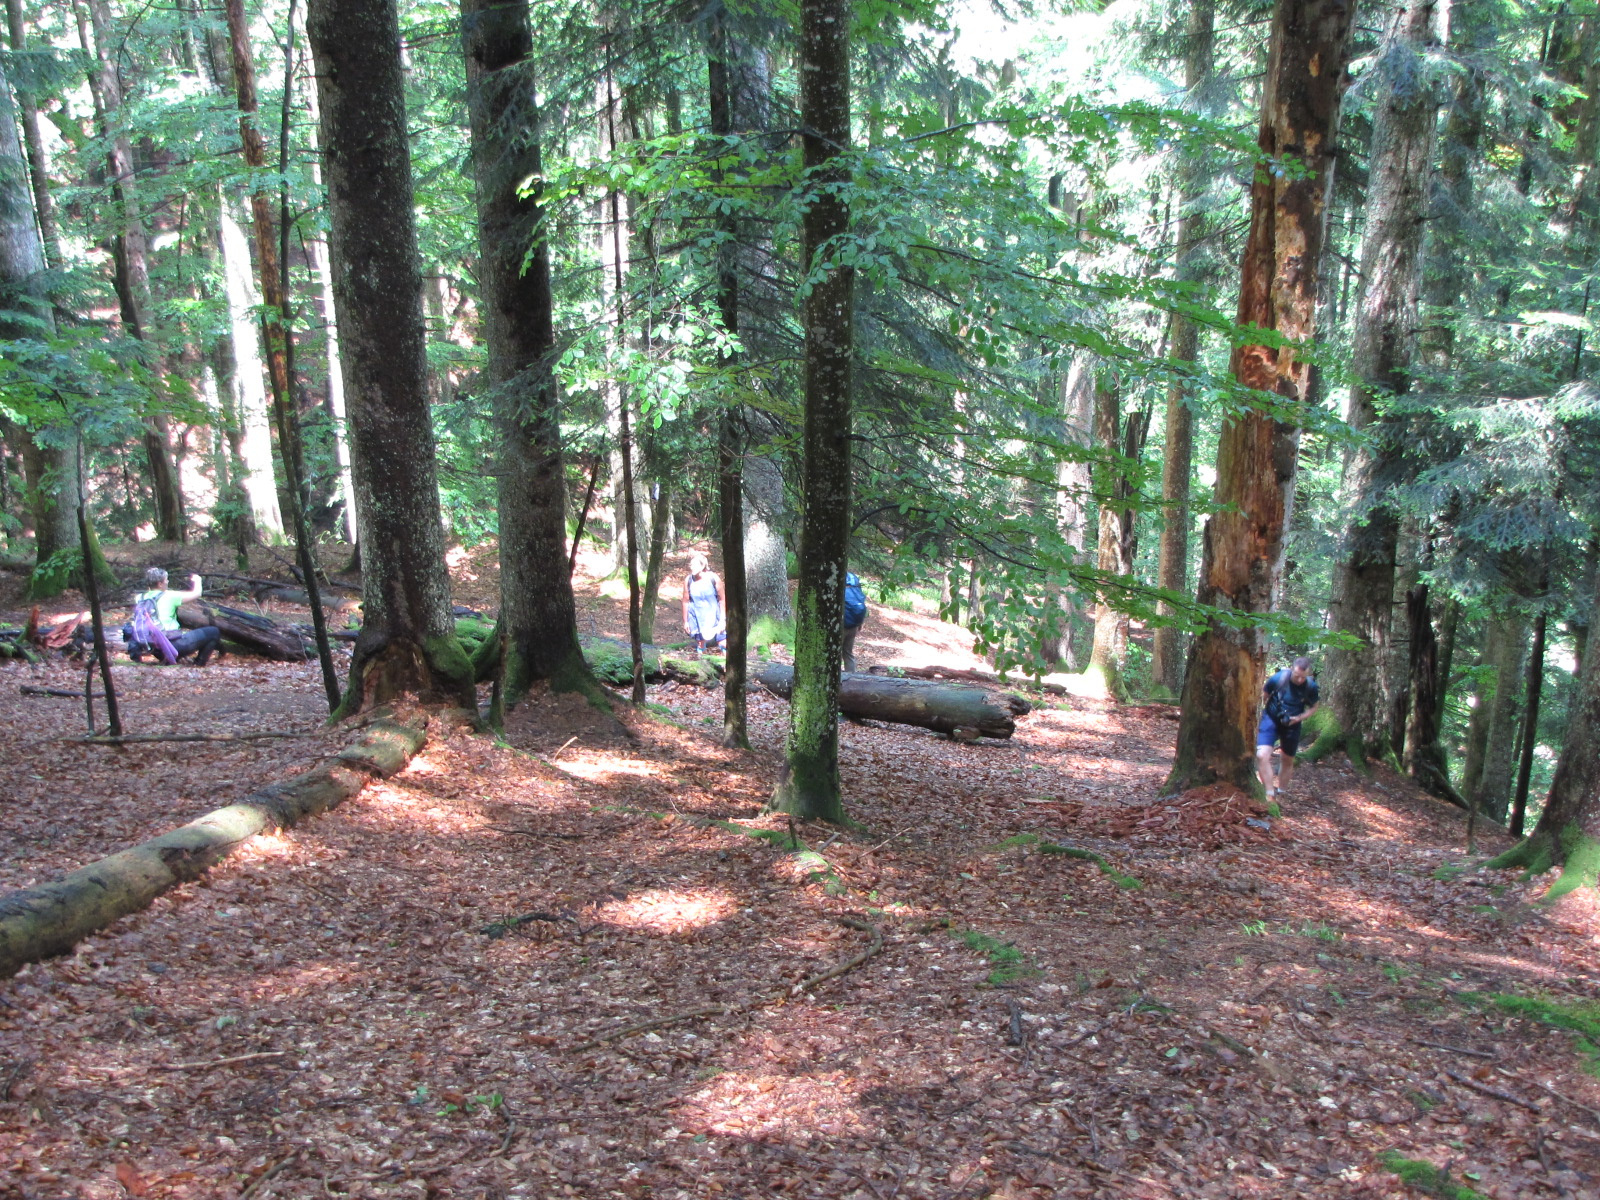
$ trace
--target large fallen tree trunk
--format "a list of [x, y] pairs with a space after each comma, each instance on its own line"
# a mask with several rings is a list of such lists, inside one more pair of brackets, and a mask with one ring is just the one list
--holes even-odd
[[69, 952], [76, 943], [127, 915], [144, 909], [166, 890], [198, 877], [257, 833], [288, 829], [307, 818], [329, 810], [358, 793], [372, 776], [387, 778], [402, 769], [426, 741], [423, 728], [379, 720], [368, 726], [359, 740], [324, 763], [300, 775], [263, 788], [243, 802], [214, 811], [190, 823], [49, 882], [0, 896], [0, 979], [14, 975], [23, 965]]
[[[1015, 731], [1014, 717], [1031, 711], [1031, 705], [1019, 696], [963, 684], [847, 673], [840, 676], [839, 710], [846, 716], [913, 725], [960, 737], [985, 736], [1008, 739]], [[768, 663], [752, 676], [751, 683], [789, 700], [793, 684], [793, 666]]]
[[177, 612], [178, 624], [190, 629], [213, 625], [220, 630], [224, 639], [276, 661], [302, 661], [312, 656], [314, 650], [299, 631], [274, 622], [266, 617], [218, 604], [191, 601], [182, 605]]
[[1011, 681], [1003, 679], [996, 673], [977, 669], [948, 667], [936, 665], [927, 667], [874, 665], [868, 669], [868, 673], [875, 676], [896, 677], [967, 682], [994, 687], [1031, 686], [1051, 694], [1062, 695], [1069, 694], [1067, 688], [1060, 684], [1040, 681], [1036, 683], [1031, 680]]

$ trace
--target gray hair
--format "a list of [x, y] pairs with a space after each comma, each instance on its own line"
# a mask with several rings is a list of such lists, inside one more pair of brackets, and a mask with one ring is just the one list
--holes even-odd
[[147, 569], [144, 576], [146, 583], [154, 587], [166, 588], [168, 580], [168, 571], [158, 567], [152, 567]]
[[1302, 670], [1309, 671], [1312, 665], [1311, 659], [1301, 655], [1293, 660], [1292, 666]]

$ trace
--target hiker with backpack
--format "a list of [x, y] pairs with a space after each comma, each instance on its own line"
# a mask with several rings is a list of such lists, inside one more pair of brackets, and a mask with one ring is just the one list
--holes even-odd
[[215, 625], [184, 631], [177, 620], [177, 610], [185, 601], [199, 597], [202, 592], [202, 579], [197, 575], [190, 575], [191, 586], [187, 591], [168, 588], [168, 574], [164, 569], [152, 567], [144, 574], [149, 589], [136, 595], [131, 620], [123, 629], [124, 643], [133, 662], [140, 663], [147, 653], [170, 665], [191, 654], [195, 654], [195, 665], [203, 667], [220, 644], [221, 632]]
[[855, 646], [856, 638], [867, 616], [868, 609], [865, 591], [859, 577], [852, 572], [846, 572], [844, 589], [841, 646], [844, 672], [851, 673], [856, 671]]
[[[1289, 789], [1304, 722], [1316, 709], [1320, 699], [1318, 683], [1310, 674], [1311, 662], [1309, 658], [1297, 657], [1289, 668], [1274, 673], [1263, 684], [1264, 706], [1257, 737], [1257, 771], [1269, 801], [1280, 799]], [[1275, 778], [1272, 760], [1274, 743], [1282, 749], [1281, 763]]]
[[699, 552], [691, 553], [688, 564], [689, 573], [685, 580], [682, 597], [683, 622], [685, 633], [692, 639], [697, 652], [703, 652], [709, 645], [715, 649], [726, 651], [726, 598], [719, 577], [710, 570], [707, 557]]

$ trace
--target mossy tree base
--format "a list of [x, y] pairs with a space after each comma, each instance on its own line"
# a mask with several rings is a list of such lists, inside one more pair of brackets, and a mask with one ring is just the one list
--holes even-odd
[[1560, 873], [1541, 899], [1541, 903], [1551, 904], [1582, 888], [1600, 888], [1600, 839], [1584, 834], [1574, 825], [1568, 825], [1556, 839], [1537, 832], [1509, 850], [1483, 864], [1484, 869], [1509, 870], [1522, 869], [1525, 880], [1560, 867]]

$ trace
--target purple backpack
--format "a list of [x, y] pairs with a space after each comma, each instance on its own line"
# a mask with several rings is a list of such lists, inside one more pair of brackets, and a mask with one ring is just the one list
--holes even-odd
[[133, 611], [131, 625], [134, 641], [149, 646], [158, 653], [166, 664], [171, 665], [177, 662], [177, 653], [158, 619], [155, 598], [147, 596], [136, 600]]

